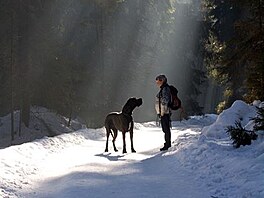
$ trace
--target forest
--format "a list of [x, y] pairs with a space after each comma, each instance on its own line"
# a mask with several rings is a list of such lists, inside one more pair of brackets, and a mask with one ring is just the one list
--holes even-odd
[[[135, 121], [147, 121], [156, 119], [154, 108], [154, 100], [158, 90], [155, 84], [155, 78], [157, 74], [164, 73], [168, 78], [168, 82], [177, 88], [187, 115], [202, 115], [206, 113], [218, 113], [227, 108], [236, 100], [243, 100], [250, 103], [256, 100], [264, 101], [264, 55], [263, 12], [264, 2], [260, 0], [220, 0], [70, 0], [10, 0], [0, 2], [0, 117], [9, 114], [12, 120], [15, 111], [20, 111], [20, 123], [28, 127], [32, 114], [30, 108], [34, 106], [43, 106], [68, 118], [70, 123], [71, 119], [78, 116], [83, 119], [87, 126], [92, 127], [102, 126], [106, 114], [112, 111], [119, 111], [129, 97], [143, 97], [143, 106], [135, 112]], [[179, 119], [178, 115], [174, 115], [173, 119]]]

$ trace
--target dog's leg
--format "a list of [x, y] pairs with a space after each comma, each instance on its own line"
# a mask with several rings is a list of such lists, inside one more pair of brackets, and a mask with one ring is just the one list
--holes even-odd
[[126, 132], [124, 131], [122, 131], [123, 141], [123, 153], [127, 153], [126, 148], [125, 135]]
[[118, 151], [115, 145], [115, 141], [117, 137], [118, 131], [117, 129], [113, 129], [114, 135], [113, 133], [113, 138], [112, 142], [113, 142], [114, 151], [117, 152]]
[[132, 120], [131, 125], [129, 132], [130, 130], [130, 136], [131, 148], [131, 152], [135, 153], [136, 152], [133, 146], [133, 131], [134, 123]]
[[106, 137], [107, 135], [106, 145], [105, 152], [108, 152], [108, 144], [109, 136], [111, 132], [109, 128], [106, 128]]

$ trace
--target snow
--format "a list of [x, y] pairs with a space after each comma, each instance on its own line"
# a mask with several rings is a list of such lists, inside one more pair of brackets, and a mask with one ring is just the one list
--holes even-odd
[[71, 127], [67, 127], [67, 123], [68, 119], [53, 112], [43, 107], [37, 107], [35, 106], [31, 108], [30, 126], [28, 128], [23, 125], [21, 127], [21, 136], [19, 136], [19, 111], [14, 111], [14, 122], [15, 140], [12, 141], [10, 133], [11, 123], [10, 114], [6, 116], [0, 118], [0, 149], [11, 145], [18, 144], [31, 141], [38, 138], [42, 138], [44, 136], [53, 136], [58, 135], [63, 133], [67, 133], [75, 131], [85, 127], [81, 123], [79, 118], [74, 119], [71, 123]]
[[231, 107], [231, 108], [224, 110], [218, 117], [215, 123], [209, 126], [204, 128], [202, 132], [205, 135], [209, 137], [217, 138], [221, 139], [222, 138], [228, 137], [228, 134], [226, 134], [226, 127], [235, 124], [235, 121], [241, 121], [242, 125], [244, 126], [251, 121], [249, 119], [254, 117], [256, 113], [256, 109], [255, 106], [246, 104], [246, 103], [240, 100], [236, 101], [235, 101]]
[[[204, 116], [193, 116], [187, 120], [172, 123], [172, 147], [164, 153], [158, 150], [162, 146], [164, 137], [160, 127], [157, 127], [155, 122], [141, 123], [135, 123], [134, 146], [138, 153], [131, 153], [129, 135], [126, 136], [128, 154], [122, 154], [122, 139], [119, 132], [116, 144], [119, 151], [115, 153], [110, 140], [109, 145], [109, 152], [104, 152], [106, 138], [104, 128], [92, 129], [85, 128], [77, 122], [79, 130], [67, 129], [67, 133], [61, 134], [54, 137], [45, 137], [29, 142], [0, 149], [0, 197], [9, 198], [19, 197], [54, 198], [61, 197], [65, 198], [76, 197], [155, 197], [207, 198], [205, 197], [230, 198], [264, 198], [264, 138], [261, 134], [250, 146], [242, 146], [238, 149], [233, 148], [231, 139], [226, 134], [225, 130], [228, 125], [233, 125], [238, 118], [244, 126], [252, 127], [251, 118], [256, 115], [256, 107], [264, 104], [256, 101], [252, 106], [238, 100], [230, 108], [218, 115], [209, 114]], [[61, 116], [46, 112], [46, 120], [51, 120], [54, 131], [61, 131], [67, 128], [62, 123]], [[6, 117], [1, 119], [0, 132], [5, 131], [7, 121]], [[61, 130], [57, 130], [55, 123], [61, 123], [57, 126]]]

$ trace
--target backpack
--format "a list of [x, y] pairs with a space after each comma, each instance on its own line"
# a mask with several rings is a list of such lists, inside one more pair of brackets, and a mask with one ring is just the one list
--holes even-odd
[[178, 91], [173, 85], [169, 85], [170, 90], [171, 94], [171, 102], [169, 104], [169, 108], [170, 106], [171, 110], [179, 110], [177, 109], [181, 108], [181, 101], [178, 97], [177, 95]]

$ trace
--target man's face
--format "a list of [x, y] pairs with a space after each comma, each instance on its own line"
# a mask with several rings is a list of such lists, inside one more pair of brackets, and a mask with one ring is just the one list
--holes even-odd
[[164, 79], [157, 78], [156, 81], [157, 86], [160, 87], [161, 87], [164, 81], [162, 80]]

